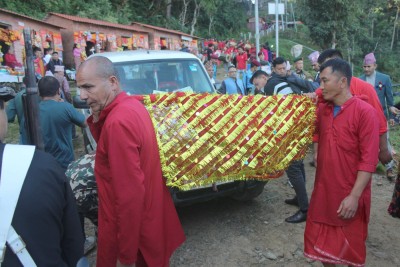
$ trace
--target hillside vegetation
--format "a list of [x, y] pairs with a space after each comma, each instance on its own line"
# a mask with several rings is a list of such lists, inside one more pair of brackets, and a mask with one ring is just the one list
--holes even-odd
[[[297, 20], [303, 22], [306, 27], [298, 27], [297, 31], [287, 31], [281, 33], [282, 37], [308, 46], [320, 51], [331, 47], [339, 49], [345, 54], [345, 58], [353, 64], [356, 75], [361, 71], [362, 61], [365, 54], [374, 52], [379, 65], [378, 69], [385, 73], [389, 73], [396, 83], [400, 83], [400, 63], [399, 26], [400, 0], [286, 0], [287, 4], [286, 15], [282, 19], [289, 21]], [[246, 26], [248, 18], [254, 16], [254, 6], [251, 0], [116, 0], [40, 0], [36, 1], [14, 0], [0, 0], [0, 7], [40, 19], [44, 18], [48, 12], [57, 12], [124, 24], [129, 24], [133, 21], [141, 22], [177, 30], [204, 38], [227, 39], [231, 38], [240, 39], [243, 33], [249, 32]], [[268, 0], [259, 0], [259, 13], [268, 23], [272, 23], [274, 16], [268, 15]]]

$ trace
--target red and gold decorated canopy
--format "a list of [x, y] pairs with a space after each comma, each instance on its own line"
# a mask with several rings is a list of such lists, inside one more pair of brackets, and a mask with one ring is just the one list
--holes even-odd
[[184, 190], [188, 190], [192, 188], [230, 180], [259, 179], [266, 179], [279, 177], [288, 166], [291, 161], [303, 158], [309, 145], [312, 141], [312, 135], [314, 130], [315, 106], [308, 98], [296, 95], [284, 96], [251, 96], [229, 95], [175, 93], [143, 96], [142, 100], [151, 115], [158, 140], [163, 173], [167, 180], [167, 185]]

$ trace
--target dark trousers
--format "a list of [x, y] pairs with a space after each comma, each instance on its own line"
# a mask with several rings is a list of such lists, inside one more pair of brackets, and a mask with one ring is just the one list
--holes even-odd
[[291, 184], [293, 185], [299, 205], [301, 211], [307, 211], [308, 209], [309, 202], [308, 201], [308, 197], [306, 189], [306, 184], [305, 179], [306, 181], [305, 170], [303, 160], [297, 160], [299, 161], [294, 161], [291, 163], [286, 171], [286, 173], [288, 177]]

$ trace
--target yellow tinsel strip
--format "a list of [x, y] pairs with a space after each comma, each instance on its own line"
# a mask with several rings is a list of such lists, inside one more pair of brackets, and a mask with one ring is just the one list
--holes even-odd
[[291, 161], [304, 157], [307, 146], [311, 143], [314, 129], [315, 107], [313, 103], [305, 97], [297, 96], [270, 96], [208, 95], [176, 93], [178, 94], [168, 94], [144, 96], [144, 103], [151, 115], [156, 130], [163, 172], [169, 186], [174, 186], [182, 190], [186, 190], [196, 187], [224, 181], [248, 179], [266, 179], [273, 177], [287, 168]]

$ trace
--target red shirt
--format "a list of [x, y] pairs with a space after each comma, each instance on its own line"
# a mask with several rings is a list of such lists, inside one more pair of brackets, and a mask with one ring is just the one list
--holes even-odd
[[[381, 135], [387, 132], [387, 121], [378, 97], [374, 87], [370, 84], [356, 77], [352, 77], [350, 86], [350, 90], [352, 95], [360, 97], [371, 105], [376, 109], [379, 121], [379, 134]], [[318, 96], [320, 102], [325, 102], [322, 98], [322, 92], [320, 88], [315, 91]]]
[[225, 42], [221, 41], [219, 42], [218, 43], [218, 48], [219, 50], [223, 50], [223, 49], [225, 46]]
[[20, 67], [22, 66], [22, 64], [18, 62], [14, 54], [6, 53], [4, 57], [5, 61], [5, 65], [11, 68]]
[[[349, 195], [355, 183], [358, 171], [374, 172], [378, 162], [379, 142], [379, 127], [376, 112], [373, 107], [364, 101], [356, 97], [352, 97], [345, 104], [340, 107], [340, 111], [334, 119], [333, 114], [333, 104], [326, 102], [320, 104], [317, 114], [317, 125], [316, 132], [319, 136], [317, 169], [313, 193], [311, 198], [308, 216], [315, 222], [336, 226], [344, 226], [352, 220], [344, 220], [338, 217], [337, 212], [342, 200]], [[363, 212], [367, 221], [369, 218], [371, 195], [371, 188], [369, 183], [359, 199], [359, 204], [356, 216], [360, 216]]]
[[226, 54], [228, 54], [233, 55], [231, 54], [235, 52], [235, 48], [234, 47], [230, 47], [226, 50]]
[[264, 56], [264, 60], [266, 61], [270, 61], [269, 60], [268, 50], [264, 48], [261, 49], [261, 50]]
[[148, 266], [168, 266], [171, 254], [185, 239], [182, 228], [170, 195], [162, 176], [158, 147], [154, 130], [149, 114], [143, 105], [138, 101], [122, 92], [102, 111], [98, 122], [93, 123], [93, 118], [89, 117], [88, 122], [91, 131], [97, 143], [97, 148], [95, 162], [95, 174], [98, 187], [99, 205], [99, 212], [97, 267], [105, 267], [116, 266], [117, 259], [123, 264], [131, 264], [136, 262], [139, 249]]
[[236, 55], [237, 65], [237, 69], [240, 70], [244, 70], [248, 67], [246, 65], [247, 58], [248, 60], [247, 53], [245, 52], [242, 54], [238, 54]]

